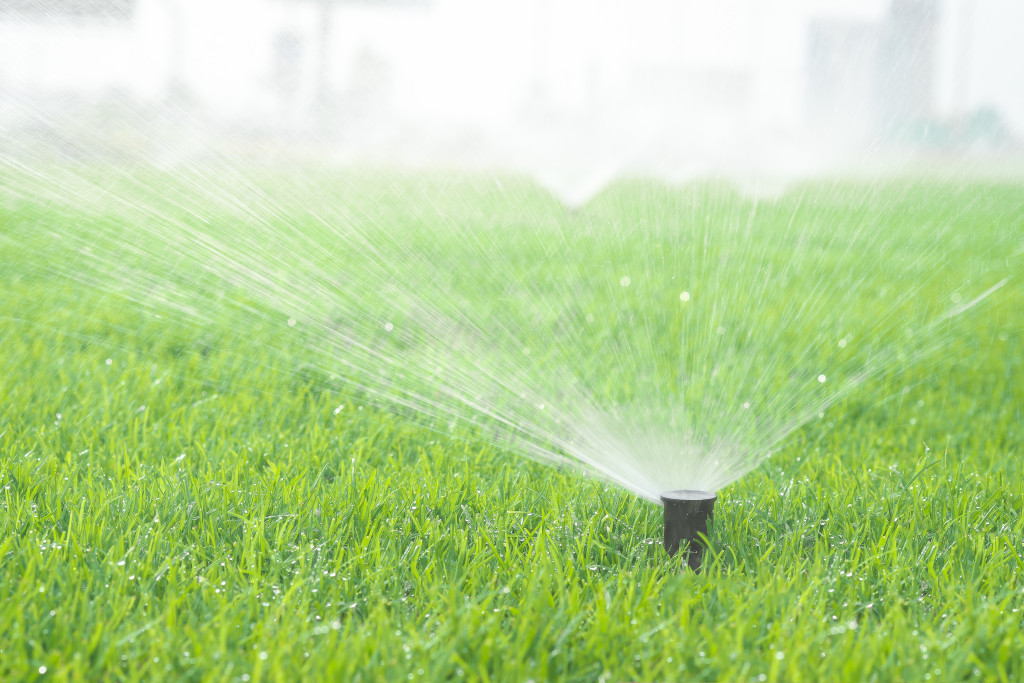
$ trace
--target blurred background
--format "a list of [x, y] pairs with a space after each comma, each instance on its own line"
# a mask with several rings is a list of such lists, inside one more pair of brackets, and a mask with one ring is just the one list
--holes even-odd
[[627, 173], [674, 181], [721, 172], [744, 177], [789, 178], [833, 170], [971, 165], [1017, 173], [1024, 150], [1024, 1], [1006, 0], [556, 0], [0, 0], [0, 140], [10, 156], [55, 155], [83, 160], [146, 159], [165, 164], [229, 158], [504, 169], [532, 174], [571, 203], [582, 201], [613, 177]]

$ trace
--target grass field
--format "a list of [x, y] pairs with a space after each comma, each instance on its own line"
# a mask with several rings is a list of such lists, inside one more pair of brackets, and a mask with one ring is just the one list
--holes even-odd
[[[5, 680], [560, 680], [779, 680], [1022, 680], [1024, 671], [1024, 189], [1006, 185], [921, 182], [877, 186], [810, 184], [800, 190], [824, 237], [871, 220], [908, 239], [923, 226], [947, 225], [959, 236], [958, 251], [930, 276], [951, 283], [1010, 277], [1005, 286], [951, 329], [941, 348], [909, 368], [888, 368], [792, 435], [768, 463], [720, 491], [705, 572], [694, 576], [662, 552], [660, 508], [605, 483], [518, 457], [469, 424], [439, 433], [308, 368], [299, 343], [281, 339], [281, 321], [239, 305], [216, 311], [201, 321], [171, 315], [157, 318], [117, 288], [88, 287], [65, 277], [76, 265], [54, 247], [48, 230], [85, 240], [100, 223], [115, 234], [119, 218], [53, 203], [54, 188], [40, 188], [39, 197], [0, 194], [0, 679]], [[644, 201], [644, 186], [622, 185], [588, 207], [595, 224], [629, 223], [631, 205]], [[483, 222], [493, 212], [465, 178], [458, 203], [430, 209]], [[534, 189], [528, 219], [572, 220]], [[715, 211], [747, 216], [749, 200], [719, 192]], [[396, 225], [404, 214], [430, 221], [422, 206], [396, 206]], [[871, 253], [851, 260], [881, 278]], [[459, 244], [429, 246], [459, 254]]]

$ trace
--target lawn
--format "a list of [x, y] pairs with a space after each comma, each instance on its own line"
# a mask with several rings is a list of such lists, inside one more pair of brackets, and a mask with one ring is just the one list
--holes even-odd
[[[158, 170], [5, 169], [0, 178], [0, 680], [660, 680], [1021, 680], [1024, 668], [1024, 188], [1005, 183], [928, 180], [808, 182], [759, 202], [712, 182], [672, 189], [641, 181], [618, 183], [579, 211], [568, 211], [527, 181], [441, 174], [305, 175], [300, 193], [286, 170], [263, 170], [215, 183]], [[631, 491], [542, 459], [559, 455], [558, 419], [529, 411], [509, 390], [567, 397], [566, 380], [622, 411], [681, 388], [703, 430], [742, 443], [801, 418], [760, 466], [720, 490], [703, 573], [685, 571], [661, 549], [661, 509]], [[765, 391], [761, 421], [743, 423], [726, 399]], [[450, 392], [474, 380], [469, 364], [505, 375], [477, 377], [484, 415]], [[1007, 283], [969, 312], [936, 325], [944, 312], [1007, 278]], [[840, 324], [863, 330], [872, 344], [836, 347]], [[813, 380], [826, 365], [851, 378], [839, 392]], [[678, 262], [697, 268], [704, 289], [672, 280]], [[444, 336], [470, 339], [438, 350], [427, 342]], [[168, 248], [183, 234], [193, 240], [183, 256]], [[782, 288], [755, 288], [770, 270]], [[916, 293], [909, 300], [883, 295], [901, 286]], [[645, 403], [645, 425], [662, 417]]]

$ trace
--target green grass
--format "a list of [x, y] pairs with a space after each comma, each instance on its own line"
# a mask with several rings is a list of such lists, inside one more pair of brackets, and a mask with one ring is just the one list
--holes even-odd
[[[577, 473], [527, 461], [496, 446], [471, 425], [437, 433], [305, 365], [300, 339], [281, 339], [281, 320], [231, 306], [204, 323], [135, 306], [121, 295], [69, 282], [46, 228], [81, 236], [124, 219], [16, 195], [0, 205], [0, 680], [98, 680], [752, 680], [1020, 680], [1024, 675], [1024, 272], [1024, 188], [923, 182], [877, 186], [811, 184], [759, 210], [784, 216], [799, 195], [822, 239], [870, 220], [892, 228], [891, 246], [912, 252], [912, 235], [923, 226], [951, 225], [960, 249], [929, 281], [984, 283], [986, 273], [1012, 280], [949, 335], [940, 352], [907, 369], [885, 371], [796, 432], [764, 466], [720, 492], [705, 572], [694, 576], [660, 549], [661, 508]], [[502, 223], [507, 217], [486, 183], [458, 178], [451, 206], [388, 205], [394, 224], [418, 225], [435, 219]], [[651, 221], [638, 204], [691, 193], [623, 183], [586, 209], [594, 225]], [[531, 190], [526, 221], [577, 220]], [[435, 230], [418, 234], [423, 249], [457, 263], [464, 245], [434, 243]], [[715, 212], [747, 217], [751, 202], [716, 190]], [[884, 287], [897, 276], [875, 267], [876, 253], [849, 258]], [[536, 268], [535, 254], [507, 260]], [[481, 307], [497, 292], [481, 291]]]

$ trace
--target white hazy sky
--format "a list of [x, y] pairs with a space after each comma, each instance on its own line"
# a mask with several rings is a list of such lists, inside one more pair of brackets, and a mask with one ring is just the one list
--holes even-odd
[[[378, 137], [396, 139], [411, 126], [485, 137], [492, 151], [535, 158], [554, 154], [587, 168], [659, 164], [658, 155], [671, 156], [675, 165], [732, 164], [740, 157], [752, 166], [787, 149], [789, 161], [798, 166], [823, 145], [820, 140], [804, 140], [801, 150], [792, 145], [807, 123], [808, 28], [812, 19], [843, 22], [848, 26], [877, 26], [888, 15], [890, 0], [466, 0], [435, 0], [419, 5], [386, 8], [342, 3], [335, 12], [330, 53], [330, 79], [336, 92], [375, 91], [386, 104], [361, 115], [379, 124]], [[315, 98], [319, 29], [317, 4], [300, 0], [138, 0], [135, 18], [127, 23], [0, 22], [0, 113], [37, 92], [99, 93], [117, 87], [159, 102], [176, 73], [210, 116], [226, 120], [269, 121], [300, 117]], [[1020, 0], [940, 0], [933, 89], [937, 116], [967, 114], [982, 106], [996, 106], [1018, 136], [1024, 136], [1024, 5]], [[294, 92], [286, 104], [275, 84], [275, 39], [286, 31], [305, 40]], [[859, 111], [838, 112], [832, 133], [846, 125], [853, 134], [866, 125]], [[524, 138], [523, 120], [542, 121], [549, 129]], [[367, 55], [384, 67], [367, 73]]]

